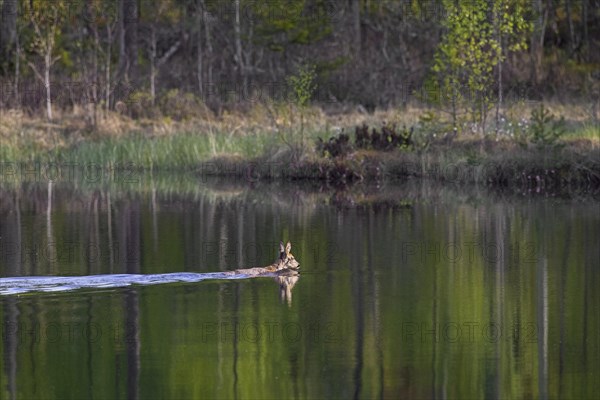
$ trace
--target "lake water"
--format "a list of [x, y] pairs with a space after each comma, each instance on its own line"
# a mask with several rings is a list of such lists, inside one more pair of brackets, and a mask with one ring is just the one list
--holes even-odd
[[[169, 178], [137, 184], [81, 185], [60, 182], [50, 188], [44, 183], [0, 186], [0, 399], [33, 398], [158, 398], [259, 398], [442, 398], [465, 399], [500, 398], [593, 399], [600, 391], [600, 211], [597, 199], [562, 199], [489, 193], [482, 189], [440, 187], [423, 183], [336, 191], [315, 187]], [[276, 258], [280, 240], [292, 241], [292, 252], [301, 265], [299, 277], [203, 281], [91, 288], [11, 294], [6, 289], [6, 278], [20, 276], [76, 276], [118, 274], [206, 273], [269, 264]]]

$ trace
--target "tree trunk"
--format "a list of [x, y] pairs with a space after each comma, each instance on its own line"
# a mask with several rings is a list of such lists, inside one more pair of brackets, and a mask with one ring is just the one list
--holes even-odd
[[531, 69], [532, 80], [536, 85], [540, 83], [541, 79], [545, 31], [545, 27], [547, 19], [547, 9], [541, 0], [533, 0], [533, 10], [535, 14], [534, 28], [532, 33], [531, 42], [531, 59], [532, 71]]
[[32, 16], [30, 20], [34, 28], [36, 40], [38, 41], [39, 45], [35, 47], [35, 51], [39, 56], [43, 58], [44, 70], [42, 75], [33, 62], [28, 61], [28, 63], [38, 79], [44, 84], [46, 95], [46, 109], [48, 121], [51, 121], [53, 117], [52, 112], [52, 103], [51, 88], [50, 71], [53, 64], [60, 59], [60, 56], [53, 58], [52, 54], [56, 43], [56, 34], [58, 25], [60, 20], [59, 11], [56, 7], [52, 10], [54, 13], [52, 23], [52, 25], [48, 27], [48, 30], [41, 29], [34, 17]]
[[[496, 134], [498, 134], [499, 128], [500, 122], [499, 124], [500, 118], [500, 112], [502, 105], [503, 99], [502, 76], [502, 65], [503, 61], [501, 59], [498, 64], [498, 95], [496, 111]], [[502, 50], [502, 44], [501, 46], [501, 52]]]
[[[253, 51], [254, 49], [252, 43], [253, 43], [254, 23], [253, 19], [251, 17], [248, 22], [247, 45], [245, 46], [246, 50], [244, 54], [245, 59], [244, 63], [246, 71], [245, 74], [245, 81], [246, 89], [249, 90], [252, 83], [253, 59]], [[253, 95], [252, 93], [247, 93], [250, 99]]]
[[15, 45], [16, 49], [15, 54], [15, 70], [14, 91], [15, 107], [19, 109], [21, 105], [20, 100], [19, 84], [20, 76], [20, 61], [21, 51], [19, 38], [18, 33], [15, 38]]
[[118, 9], [119, 14], [118, 21], [118, 36], [119, 54], [118, 69], [117, 73], [118, 75], [116, 79], [118, 80], [125, 72], [127, 61], [126, 53], [125, 36], [125, 24], [124, 20], [125, 10], [125, 0], [119, 0]]
[[500, 125], [500, 112], [502, 105], [502, 74], [503, 52], [503, 36], [501, 31], [502, 19], [502, 10], [499, 11], [497, 7], [494, 7], [494, 27], [496, 39], [499, 46], [499, 50], [497, 66], [498, 78], [498, 86], [496, 108], [495, 123], [496, 121], [495, 132], [498, 136]]
[[590, 46], [588, 32], [588, 22], [587, 24], [588, 16], [588, 0], [582, 0], [582, 19], [583, 33], [582, 44], [585, 48], [585, 51], [583, 53], [586, 61], [590, 61]]
[[156, 36], [156, 26], [154, 22], [151, 29], [151, 45], [150, 68], [150, 88], [151, 102], [154, 107], [155, 103], [155, 98], [156, 92], [155, 88], [156, 68], [156, 49], [157, 45]]
[[137, 77], [138, 41], [138, 9], [137, 0], [126, 0], [128, 5], [130, 19], [127, 21], [126, 37], [126, 41], [129, 65], [129, 71], [132, 77]]
[[241, 40], [241, 32], [240, 9], [240, 0], [235, 0], [235, 21], [234, 28], [236, 57], [235, 55], [239, 75], [242, 86], [240, 89], [244, 91], [246, 87], [246, 77], [243, 59], [242, 45]]
[[569, 30], [569, 48], [570, 56], [572, 56], [574, 52], [577, 43], [576, 42], [573, 23], [571, 12], [570, 0], [565, 0], [565, 7]]
[[112, 37], [112, 29], [111, 25], [107, 24], [106, 26], [107, 32], [107, 48], [105, 68], [105, 113], [107, 116], [110, 108], [111, 78], [111, 62], [112, 42], [113, 38]]
[[120, 57], [119, 62], [119, 72], [123, 74], [126, 82], [130, 82], [132, 77], [136, 77], [138, 50], [138, 39], [137, 35], [138, 25], [138, 11], [137, 0], [121, 0], [121, 12], [119, 38], [120, 51], [119, 52]]
[[17, 0], [4, 0], [0, 9], [0, 59], [7, 60], [12, 58], [12, 54], [15, 50], [14, 47], [17, 34]]
[[100, 46], [100, 42], [97, 21], [94, 8], [90, 7], [93, 14], [92, 23], [92, 27], [94, 38], [93, 62], [92, 91], [91, 95], [92, 95], [91, 103], [92, 111], [92, 126], [96, 127], [97, 119], [97, 110], [96, 108], [98, 96], [98, 50]]
[[451, 87], [452, 93], [451, 98], [452, 118], [453, 130], [459, 129], [458, 128], [457, 118], [458, 110], [458, 97], [459, 93], [458, 86], [459, 88], [458, 83], [455, 78], [451, 78]]
[[53, 118], [52, 111], [51, 88], [50, 83], [50, 70], [52, 63], [51, 55], [52, 51], [52, 47], [49, 47], [44, 58], [44, 83], [46, 91], [46, 101], [47, 117], [50, 122]]
[[202, 39], [202, 31], [203, 9], [202, 0], [198, 0], [196, 15], [196, 27], [197, 49], [197, 57], [196, 61], [197, 65], [196, 76], [197, 74], [198, 88], [199, 97], [203, 98], [204, 93], [203, 90], [203, 62]]
[[[208, 10], [203, 13], [204, 17], [204, 23], [205, 31], [206, 45], [207, 53], [206, 51], [207, 67], [207, 80], [209, 84], [214, 84], [213, 79], [212, 58], [213, 52], [212, 54], [213, 49], [212, 44], [210, 26], [210, 20]], [[201, 0], [204, 10], [204, 0]]]
[[354, 53], [357, 58], [360, 54], [361, 48], [361, 33], [360, 10], [360, 4], [361, 0], [353, 0], [352, 5], [352, 20], [354, 33], [353, 37], [354, 43]]

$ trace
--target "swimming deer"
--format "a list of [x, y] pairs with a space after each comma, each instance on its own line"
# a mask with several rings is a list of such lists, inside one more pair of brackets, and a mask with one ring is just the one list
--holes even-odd
[[246, 269], [240, 269], [233, 271], [228, 271], [224, 274], [241, 274], [256, 275], [268, 273], [275, 273], [280, 271], [285, 272], [293, 272], [299, 269], [299, 263], [295, 258], [291, 252], [291, 244], [289, 240], [284, 248], [283, 242], [280, 242], [279, 252], [279, 256], [271, 265], [264, 267], [258, 267]]
[[196, 282], [209, 279], [244, 279], [265, 276], [272, 276], [280, 284], [282, 299], [287, 299], [291, 304], [291, 290], [298, 279], [299, 262], [295, 258], [291, 252], [291, 245], [289, 241], [284, 248], [283, 242], [280, 242], [278, 258], [270, 265], [263, 267], [259, 267], [220, 272], [198, 273], [191, 272], [154, 274], [118, 274], [79, 276], [32, 276], [0, 278], [0, 295], [9, 294], [16, 294], [37, 291], [65, 291], [82, 288], [95, 288], [120, 287], [134, 285], [181, 282]]

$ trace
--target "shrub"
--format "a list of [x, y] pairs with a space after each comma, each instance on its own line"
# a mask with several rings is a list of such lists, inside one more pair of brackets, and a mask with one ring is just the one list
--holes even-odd
[[397, 132], [394, 125], [390, 126], [383, 126], [379, 133], [375, 127], [373, 128], [370, 134], [368, 128], [364, 123], [362, 126], [355, 128], [355, 144], [357, 148], [378, 150], [383, 151], [389, 151], [396, 148], [407, 149], [413, 146], [412, 136], [413, 132], [413, 128], [411, 126], [410, 130], [405, 127], [401, 130]]
[[205, 118], [210, 111], [204, 104], [203, 101], [192, 93], [182, 93], [177, 89], [172, 89], [160, 98], [159, 105], [162, 113], [178, 121], [201, 117]]
[[353, 151], [350, 141], [349, 136], [343, 133], [336, 136], [332, 136], [326, 143], [320, 138], [317, 139], [317, 144], [316, 148], [318, 153], [325, 157], [329, 156], [333, 158], [344, 157]]
[[137, 91], [132, 93], [129, 100], [130, 105], [128, 109], [130, 116], [135, 119], [146, 118], [150, 119], [155, 118], [160, 114], [158, 108], [152, 105], [152, 100], [151, 96], [149, 92], [141, 91]]
[[556, 146], [559, 140], [565, 133], [565, 127], [564, 116], [557, 120], [554, 117], [541, 103], [539, 109], [534, 109], [531, 114], [531, 124], [529, 133], [530, 141], [539, 146]]

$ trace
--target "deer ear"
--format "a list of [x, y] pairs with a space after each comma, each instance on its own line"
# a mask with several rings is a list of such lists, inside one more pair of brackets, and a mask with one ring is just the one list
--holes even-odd
[[285, 251], [283, 242], [281, 240], [279, 250], [280, 253], [284, 253]]
[[291, 244], [288, 240], [285, 250], [287, 255], [289, 255], [289, 254], [291, 250]]

